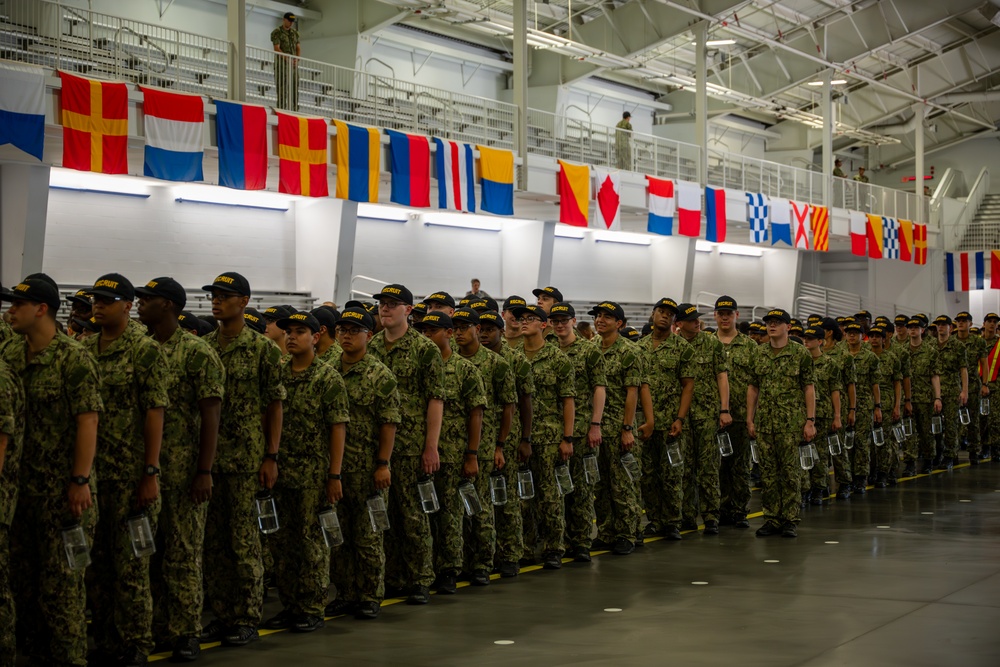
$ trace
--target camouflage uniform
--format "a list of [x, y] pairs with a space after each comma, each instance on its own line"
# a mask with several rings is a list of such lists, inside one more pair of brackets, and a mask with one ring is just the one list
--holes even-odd
[[684, 491], [683, 514], [685, 523], [695, 523], [699, 512], [705, 521], [718, 521], [721, 500], [719, 485], [720, 452], [716, 440], [721, 401], [717, 378], [718, 374], [728, 371], [726, 356], [721, 342], [711, 334], [700, 332], [689, 342], [694, 352], [692, 367], [695, 372], [695, 387], [690, 414], [688, 436], [685, 440], [687, 448], [684, 454]]
[[[898, 356], [888, 351], [884, 351], [879, 357], [879, 369], [881, 380], [880, 387], [884, 409], [884, 424], [890, 424], [892, 410], [895, 399], [895, 383], [902, 383], [902, 377], [901, 365]], [[895, 479], [897, 466], [899, 459], [899, 446], [891, 432], [891, 428], [887, 426], [884, 430], [884, 443], [881, 447], [877, 447], [874, 454], [876, 473]]]
[[282, 27], [278, 27], [273, 30], [270, 36], [271, 44], [277, 45], [282, 53], [274, 55], [274, 67], [277, 92], [277, 105], [279, 109], [290, 111], [298, 111], [298, 92], [299, 76], [298, 67], [293, 64], [291, 59], [280, 54], [287, 54], [295, 57], [300, 40], [299, 32], [294, 27], [287, 30]]
[[[960, 425], [958, 421], [959, 397], [961, 390], [961, 383], [960, 372], [962, 368], [969, 369], [970, 365], [967, 349], [955, 336], [951, 336], [944, 345], [938, 344], [940, 369], [940, 379], [943, 407], [942, 413], [944, 424], [944, 428], [941, 455], [946, 458], [956, 458], [958, 451], [958, 429]], [[970, 395], [972, 383], [970, 371], [969, 389]]]
[[[152, 602], [148, 560], [135, 558], [129, 541], [127, 521], [134, 509], [137, 487], [145, 472], [144, 424], [148, 410], [168, 407], [168, 368], [166, 358], [156, 343], [137, 328], [129, 327], [103, 351], [99, 350], [100, 335], [90, 336], [83, 344], [95, 358], [101, 378], [101, 393], [105, 410], [99, 422], [97, 446], [96, 468], [100, 478], [98, 501], [102, 514], [95, 536], [93, 551], [92, 579], [88, 581], [94, 611], [92, 630], [97, 648], [115, 656], [124, 649], [135, 647], [147, 655], [153, 650], [152, 627]], [[145, 510], [155, 535], [160, 503], [159, 498]]]
[[7, 364], [0, 360], [0, 432], [8, 437], [0, 477], [0, 667], [12, 667], [14, 663], [16, 643], [15, 636], [15, 606], [12, 588], [11, 575], [14, 571], [10, 558], [10, 527], [14, 516], [18, 493], [18, 469], [23, 446], [24, 410], [24, 394], [20, 378], [16, 376]]
[[[840, 382], [842, 387], [841, 400], [841, 418], [845, 430], [842, 434], [842, 441], [848, 427], [848, 418], [850, 414], [850, 404], [849, 389], [851, 385], [857, 387], [857, 371], [854, 359], [844, 348], [838, 345], [830, 350], [823, 350], [823, 357], [829, 357], [835, 361], [840, 373]], [[851, 488], [853, 481], [853, 476], [851, 468], [850, 450], [842, 446], [841, 455], [831, 456], [835, 478], [838, 486], [838, 490]]]
[[204, 548], [206, 596], [218, 620], [226, 627], [240, 625], [257, 627], [261, 619], [263, 595], [263, 570], [260, 534], [256, 523], [255, 496], [258, 489], [258, 473], [266, 449], [262, 417], [271, 402], [285, 400], [286, 392], [280, 381], [280, 349], [265, 337], [244, 326], [236, 338], [221, 350], [218, 330], [203, 338], [218, 354], [225, 368], [226, 380], [215, 464], [214, 489], [207, 516]]
[[1, 345], [8, 340], [15, 338], [17, 336], [16, 334], [7, 322], [0, 318], [0, 345]]
[[[27, 360], [27, 343], [16, 339], [5, 344], [0, 355], [23, 383], [25, 398], [23, 447], [19, 472], [19, 495], [10, 543], [13, 547], [10, 561], [19, 564], [14, 585], [18, 605], [19, 635], [26, 638], [23, 653], [31, 655], [39, 662], [66, 665], [86, 665], [87, 641], [86, 633], [84, 572], [68, 570], [61, 534], [64, 523], [71, 518], [67, 505], [66, 482], [74, 463], [78, 414], [103, 411], [96, 364], [81, 344], [64, 335], [57, 334], [48, 346], [31, 360]], [[81, 522], [90, 539], [97, 519], [97, 505], [83, 514]], [[90, 492], [96, 495], [96, 475], [91, 473]]]
[[630, 480], [620, 458], [624, 453], [621, 443], [623, 426], [634, 426], [634, 421], [625, 423], [625, 410], [628, 388], [633, 387], [639, 388], [642, 382], [640, 360], [641, 350], [620, 336], [606, 350], [600, 340], [596, 342], [604, 357], [607, 382], [607, 393], [602, 426], [602, 445], [599, 449], [598, 460], [600, 479], [594, 490], [594, 500], [598, 538], [612, 544], [619, 538], [634, 541], [639, 528], [641, 509], [639, 505], [638, 482]]
[[[533, 450], [529, 462], [534, 480], [535, 494], [532, 511], [537, 522], [537, 543], [541, 548], [543, 554], [552, 553], [562, 554], [564, 550], [563, 540], [565, 529], [563, 496], [559, 492], [555, 476], [555, 463], [561, 460], [558, 449], [564, 434], [564, 398], [574, 398], [576, 391], [573, 363], [554, 343], [546, 342], [544, 346], [532, 354], [527, 352], [534, 383], [532, 436]], [[535, 534], [525, 533], [525, 551], [531, 553], [536, 543]], [[581, 481], [575, 479], [574, 488]]]
[[492, 570], [496, 543], [496, 533], [492, 505], [490, 501], [489, 478], [493, 470], [495, 450], [501, 423], [501, 419], [505, 406], [517, 404], [517, 397], [513, 372], [510, 366], [502, 356], [481, 345], [472, 357], [464, 357], [476, 366], [481, 375], [487, 398], [487, 405], [484, 410], [482, 434], [477, 456], [479, 471], [474, 482], [483, 507], [479, 514], [464, 519], [464, 544], [469, 571]]
[[815, 441], [820, 458], [809, 471], [803, 471], [802, 491], [817, 494], [821, 497], [827, 495], [829, 476], [830, 455], [826, 438], [830, 434], [834, 415], [832, 398], [833, 392], [840, 392], [841, 415], [845, 413], [846, 396], [842, 382], [842, 373], [838, 361], [829, 355], [821, 355], [813, 359], [816, 417], [815, 425], [817, 434]]
[[751, 497], [750, 475], [752, 463], [746, 426], [746, 404], [747, 388], [758, 346], [749, 336], [740, 333], [728, 344], [722, 344], [728, 368], [729, 396], [729, 407], [733, 421], [728, 430], [734, 450], [732, 455], [722, 459], [719, 474], [721, 516], [738, 520], [745, 518]]
[[[370, 523], [366, 501], [374, 492], [373, 478], [379, 446], [379, 432], [383, 424], [396, 424], [398, 429], [401, 422], [400, 399], [396, 381], [391, 371], [369, 353], [345, 371], [342, 363], [335, 366], [341, 373], [348, 393], [349, 410], [344, 457], [341, 471], [343, 495], [336, 508], [345, 542], [331, 553], [330, 579], [335, 586], [337, 600], [354, 602], [367, 601], [381, 602], [384, 596], [385, 554], [383, 548], [382, 532], [375, 532]], [[390, 524], [390, 530], [398, 531], [401, 527]]]
[[[906, 419], [906, 409], [909, 405], [912, 411], [912, 366], [910, 357], [908, 351], [908, 342], [901, 343], [893, 337], [890, 346], [887, 351], [895, 355], [899, 363], [901, 379], [904, 384], [901, 388], [901, 404], [900, 413], [901, 419]], [[907, 454], [909, 450], [911, 441], [915, 439], [915, 434], [904, 440], [902, 444], [897, 446], [897, 456], [902, 452], [905, 463]], [[909, 379], [911, 388], [911, 401], [908, 405], [906, 399], [905, 383]]]
[[595, 519], [593, 485], [587, 484], [583, 464], [583, 456], [589, 452], [598, 453], [589, 447], [587, 439], [593, 414], [593, 398], [596, 387], [606, 387], [607, 381], [604, 370], [604, 359], [598, 346], [578, 335], [573, 344], [559, 349], [570, 359], [574, 369], [575, 395], [574, 453], [569, 463], [571, 475], [574, 482], [574, 491], [564, 497], [565, 515], [564, 541], [569, 547], [582, 547], [588, 551], [592, 541], [593, 524]]
[[172, 406], [166, 411], [161, 455], [161, 508], [158, 522], [157, 551], [149, 562], [154, 604], [154, 638], [159, 641], [171, 641], [183, 636], [200, 635], [203, 600], [203, 567], [202, 554], [208, 503], [195, 504], [190, 495], [191, 484], [197, 473], [200, 445], [201, 415], [199, 400], [224, 397], [225, 371], [217, 354], [205, 341], [179, 328], [161, 347], [168, 363], [168, 392]]
[[953, 336], [966, 347], [968, 363], [968, 400], [967, 404], [972, 420], [968, 426], [960, 426], [960, 436], [965, 438], [970, 459], [979, 456], [982, 447], [980, 438], [979, 421], [979, 413], [982, 383], [979, 371], [980, 360], [987, 355], [989, 347], [983, 338], [971, 334], [964, 340], [957, 336]]
[[870, 467], [874, 404], [874, 394], [873, 385], [880, 385], [879, 360], [872, 351], [862, 347], [856, 355], [848, 355], [853, 357], [856, 375], [855, 445], [849, 452], [852, 474], [855, 484], [864, 483], [869, 475]]
[[[983, 418], [984, 426], [983, 435], [981, 439], [984, 455], [988, 453], [992, 454], [994, 461], [1000, 460], [1000, 393], [994, 393], [1000, 390], [1000, 377], [995, 381], [989, 381], [990, 368], [985, 368], [982, 377], [989, 389], [990, 410], [988, 415]], [[983, 339], [986, 345], [986, 355], [989, 356], [1000, 337], [992, 339]]]
[[416, 484], [423, 474], [421, 458], [424, 448], [427, 425], [426, 417], [429, 401], [444, 399], [443, 360], [436, 344], [409, 327], [405, 334], [390, 345], [386, 344], [384, 331], [375, 335], [368, 348], [370, 354], [389, 368], [397, 381], [400, 400], [401, 426], [397, 431], [393, 459], [393, 487], [388, 497], [389, 520], [393, 528], [385, 538], [386, 582], [390, 587], [429, 586], [434, 582], [432, 541], [428, 516], [422, 512]]
[[932, 384], [932, 376], [941, 374], [941, 370], [938, 347], [936, 342], [932, 345], [908, 346], [907, 352], [911, 363], [911, 389], [914, 425], [914, 434], [908, 441], [908, 448], [904, 455], [904, 460], [908, 463], [919, 457], [924, 459], [928, 466], [935, 455], [935, 437], [932, 433], [931, 426], [935, 396]]
[[314, 357], [311, 365], [300, 373], [293, 370], [291, 361], [284, 363], [281, 369], [281, 381], [288, 395], [283, 405], [281, 473], [275, 488], [275, 498], [282, 528], [273, 535], [276, 557], [276, 570], [279, 598], [284, 609], [294, 615], [323, 616], [329, 582], [329, 555], [318, 519], [318, 513], [329, 505], [326, 495], [327, 474], [330, 468], [330, 441], [332, 427], [349, 421], [347, 391], [344, 381], [334, 366]]
[[[678, 335], [672, 334], [657, 345], [651, 335], [637, 343], [646, 355], [647, 376], [651, 392], [654, 398], [654, 430], [652, 435], [643, 445], [641, 453], [642, 474], [641, 478], [642, 500], [647, 520], [659, 532], [669, 527], [679, 528], [682, 520], [683, 482], [683, 464], [671, 466], [666, 451], [669, 431], [679, 412], [683, 379], [696, 377], [693, 366], [694, 350]], [[680, 438], [682, 451], [685, 447], [686, 432], [682, 431]]]
[[806, 419], [805, 389], [815, 383], [814, 364], [805, 346], [790, 343], [775, 351], [768, 343], [761, 347], [755, 361], [749, 384], [758, 389], [754, 423], [760, 455], [762, 508], [765, 521], [780, 524], [799, 522], [801, 495], [800, 485], [801, 473], [798, 450]]
[[[468, 421], [471, 413], [477, 408], [488, 409], [489, 403], [482, 376], [472, 362], [453, 352], [444, 364], [446, 398], [439, 447], [441, 466], [434, 479], [441, 510], [431, 516], [436, 572], [458, 574], [463, 566], [463, 506], [458, 494], [458, 486], [462, 479], [462, 469], [464, 454], [469, 442]], [[484, 507], [491, 507], [488, 493], [482, 499]]]
[[[522, 512], [531, 506], [527, 503], [522, 503], [516, 495], [518, 466], [517, 451], [522, 434], [519, 412], [516, 410], [504, 452], [505, 458], [504, 473], [508, 491], [508, 501], [504, 506], [495, 507], [496, 537], [496, 549], [495, 560], [498, 564], [504, 562], [516, 562], [524, 551]], [[521, 349], [502, 343], [501, 353], [511, 366], [514, 372], [516, 392], [518, 396], [532, 396], [535, 392], [531, 366]]]

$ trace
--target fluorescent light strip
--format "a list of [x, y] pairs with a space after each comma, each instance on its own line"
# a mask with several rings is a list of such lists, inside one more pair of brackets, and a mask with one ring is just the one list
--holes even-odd
[[695, 250], [698, 252], [709, 253], [713, 252], [715, 248], [715, 244], [699, 239], [696, 242]]
[[201, 184], [186, 184], [173, 186], [173, 193], [176, 203], [195, 203], [261, 210], [287, 211], [291, 208], [289, 196], [265, 191], [251, 191], [237, 190], [224, 187]]
[[555, 236], [559, 238], [564, 238], [578, 240], [582, 240], [585, 238], [586, 234], [585, 230], [577, 228], [571, 227], [566, 228], [562, 225], [557, 225], [555, 232]]
[[357, 210], [358, 217], [368, 218], [378, 220], [400, 222], [408, 222], [414, 214], [415, 216], [415, 211], [395, 206], [390, 206], [367, 203], [359, 203]]
[[481, 231], [500, 232], [502, 227], [500, 222], [485, 217], [465, 214], [454, 214], [444, 213], [426, 214], [420, 216], [424, 226], [433, 226], [448, 227]]
[[177, 197], [174, 202], [181, 203], [191, 203], [208, 205], [226, 207], [261, 210], [278, 211], [285, 212], [289, 210], [289, 207], [285, 206], [284, 207], [271, 205], [262, 206], [258, 205], [231, 203], [203, 199], [185, 198]]
[[597, 230], [593, 232], [596, 243], [615, 243], [629, 245], [650, 246], [652, 241], [649, 237], [645, 235], [626, 232], [616, 232]]
[[96, 194], [101, 194], [113, 196], [147, 199], [152, 195], [148, 194], [123, 192], [119, 191], [79, 187], [57, 186], [50, 185], [50, 190], [60, 190]]
[[137, 177], [122, 176], [91, 173], [62, 168], [52, 168], [50, 172], [50, 187], [57, 189], [62, 189], [113, 195], [148, 198], [151, 194], [150, 190], [151, 182]]

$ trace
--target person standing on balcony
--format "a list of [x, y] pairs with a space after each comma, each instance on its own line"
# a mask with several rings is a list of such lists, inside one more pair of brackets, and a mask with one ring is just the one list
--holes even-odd
[[866, 170], [865, 167], [859, 167], [858, 172], [853, 178], [853, 180], [862, 183], [869, 183], [869, 180], [865, 173]]
[[272, 31], [270, 38], [275, 52], [282, 55], [275, 56], [275, 74], [277, 93], [277, 107], [289, 111], [298, 111], [298, 60], [288, 56], [301, 56], [301, 48], [299, 32], [293, 27], [297, 19], [296, 15], [290, 12], [286, 12], [283, 17], [282, 25]]
[[833, 171], [833, 176], [841, 178], [846, 178], [846, 174], [842, 168], [842, 161], [839, 159], [835, 159], [835, 167]]
[[619, 169], [632, 170], [631, 140], [632, 126], [629, 119], [631, 115], [629, 111], [625, 111], [621, 120], [616, 126], [616, 137], [615, 141], [616, 155], [616, 164]]

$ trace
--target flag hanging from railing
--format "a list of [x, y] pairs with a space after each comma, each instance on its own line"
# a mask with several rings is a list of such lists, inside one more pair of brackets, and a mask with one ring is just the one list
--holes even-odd
[[481, 186], [481, 210], [497, 215], [513, 215], [514, 187], [514, 155], [511, 151], [479, 145], [477, 149], [479, 153], [479, 163]]
[[386, 130], [389, 140], [391, 187], [390, 200], [394, 203], [406, 206], [423, 207], [430, 207], [430, 141], [428, 137], [420, 135], [412, 135], [392, 130]]
[[927, 225], [914, 224], [913, 228], [914, 240], [914, 263], [918, 265], [927, 265]]
[[45, 86], [42, 70], [23, 71], [0, 67], [0, 145], [10, 144], [41, 161], [43, 157], [45, 114], [44, 94]]
[[219, 155], [219, 184], [230, 188], [248, 190], [263, 190], [266, 186], [268, 153], [267, 148], [267, 111], [264, 107], [225, 101], [215, 100], [217, 139]]
[[1000, 250], [992, 250], [990, 254], [990, 285], [991, 289], [1000, 289]]
[[144, 165], [144, 175], [164, 180], [188, 182], [204, 180], [202, 165], [203, 160], [204, 104], [202, 96], [170, 92], [140, 86], [143, 96], [143, 111], [145, 132]]
[[337, 166], [336, 197], [353, 201], [374, 203], [378, 202], [378, 195], [381, 149], [379, 129], [348, 124], [338, 120], [333, 120], [337, 132], [335, 140], [335, 162]]
[[898, 220], [899, 234], [899, 260], [906, 262], [912, 262], [914, 258], [914, 237], [913, 230], [914, 226], [911, 220]]
[[947, 290], [951, 292], [977, 290], [984, 289], [985, 270], [984, 251], [974, 252], [946, 253], [946, 268]]
[[883, 243], [883, 259], [900, 259], [899, 225], [896, 219], [882, 215]]
[[810, 250], [810, 245], [809, 235], [810, 219], [809, 213], [810, 209], [809, 203], [790, 201], [791, 209], [793, 217], [794, 233], [795, 238], [794, 247], [798, 249]]
[[672, 181], [653, 177], [647, 175], [648, 207], [647, 232], [663, 235], [673, 235], [673, 225], [676, 212], [676, 202], [674, 198], [674, 185]]
[[747, 205], [748, 219], [750, 230], [750, 241], [757, 244], [765, 243], [768, 239], [769, 206], [770, 202], [769, 198], [761, 193], [752, 193], [745, 193]]
[[790, 246], [795, 246], [792, 238], [791, 209], [790, 200], [782, 198], [772, 198], [770, 208], [770, 224], [771, 246], [775, 245], [779, 242], [783, 242]]
[[811, 230], [813, 241], [813, 249], [822, 252], [829, 252], [829, 233], [830, 213], [828, 207], [815, 205], [811, 207]]
[[706, 240], [715, 243], [725, 243], [727, 234], [727, 218], [726, 193], [724, 189], [705, 187], [705, 196]]
[[474, 180], [474, 155], [472, 145], [465, 143], [461, 143], [435, 138], [436, 150], [436, 162], [439, 208], [441, 209], [474, 213], [476, 209]]
[[590, 168], [586, 165], [576, 165], [558, 159], [559, 171], [557, 177], [557, 193], [560, 199], [560, 213], [559, 222], [575, 226], [588, 227], [588, 220], [590, 193]]
[[621, 193], [621, 185], [620, 172], [612, 171], [599, 167], [595, 167], [595, 198], [596, 202], [594, 228], [610, 230], [621, 230], [621, 209], [620, 205]]
[[867, 228], [866, 232], [868, 251], [868, 257], [871, 259], [882, 259], [884, 246], [883, 243], [883, 224], [881, 216], [869, 214], [867, 216]]
[[63, 155], [62, 166], [72, 169], [112, 174], [127, 174], [128, 112], [128, 89], [124, 83], [98, 81], [76, 76], [65, 72], [59, 72], [62, 88], [61, 94], [63, 134]]
[[851, 249], [852, 255], [863, 257], [868, 256], [868, 249], [867, 242], [868, 238], [867, 231], [867, 215], [859, 211], [849, 210], [849, 232], [851, 243]]
[[278, 119], [279, 191], [283, 193], [315, 197], [325, 197], [329, 195], [327, 178], [328, 160], [328, 136], [326, 120], [319, 118], [306, 118], [276, 111]]

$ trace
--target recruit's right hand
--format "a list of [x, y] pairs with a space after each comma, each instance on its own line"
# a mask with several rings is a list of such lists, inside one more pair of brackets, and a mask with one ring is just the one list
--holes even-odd
[[79, 519], [85, 511], [91, 508], [93, 504], [89, 485], [80, 485], [70, 482], [68, 489], [68, 498], [69, 508], [75, 518]]
[[387, 466], [378, 466], [375, 471], [373, 476], [375, 488], [380, 491], [389, 488], [391, 483], [391, 472]]
[[335, 504], [343, 498], [343, 491], [342, 482], [339, 480], [327, 480], [326, 489], [328, 501], [332, 504]]
[[754, 438], [756, 437], [756, 433], [755, 426], [753, 421], [747, 421], [747, 428], [749, 437]]

